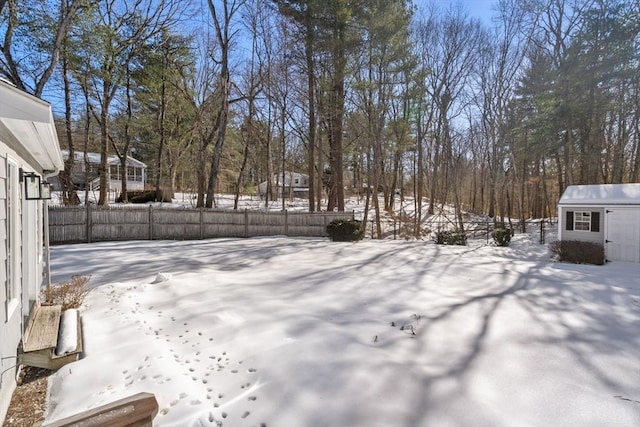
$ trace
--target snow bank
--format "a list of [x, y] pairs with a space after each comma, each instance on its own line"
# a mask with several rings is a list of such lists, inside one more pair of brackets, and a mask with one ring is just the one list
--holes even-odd
[[170, 273], [162, 273], [162, 272], [157, 274], [155, 280], [151, 283], [159, 283], [171, 280], [172, 276], [172, 274]]
[[58, 344], [55, 353], [57, 356], [61, 356], [76, 350], [78, 340], [77, 333], [78, 329], [77, 325], [78, 319], [78, 311], [75, 309], [68, 309], [63, 312], [60, 321], [60, 325], [58, 337]]

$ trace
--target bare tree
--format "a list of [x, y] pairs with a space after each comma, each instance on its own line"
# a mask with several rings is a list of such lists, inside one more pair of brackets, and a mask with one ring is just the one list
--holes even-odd
[[[44, 89], [56, 69], [62, 51], [65, 38], [79, 10], [88, 3], [82, 0], [60, 0], [59, 9], [51, 11], [49, 3], [44, 1], [30, 2], [23, 2], [19, 0], [3, 0], [0, 4], [0, 15], [6, 23], [0, 27], [5, 29], [0, 46], [0, 73], [20, 89], [41, 97]], [[29, 25], [39, 26], [49, 30], [39, 32], [23, 31]], [[29, 54], [25, 55], [23, 49], [34, 50]], [[17, 59], [14, 54], [19, 47], [20, 53]], [[45, 35], [43, 39], [37, 39], [41, 35]]]
[[230, 74], [230, 52], [232, 48], [232, 43], [237, 31], [232, 28], [234, 15], [238, 12], [244, 3], [244, 0], [222, 0], [222, 6], [216, 6], [212, 0], [207, 0], [217, 40], [217, 46], [219, 57], [215, 60], [221, 65], [218, 79], [219, 109], [216, 115], [216, 131], [215, 142], [207, 188], [207, 195], [205, 206], [209, 208], [213, 207], [215, 187], [220, 169], [220, 163], [229, 117], [229, 110], [232, 84]]

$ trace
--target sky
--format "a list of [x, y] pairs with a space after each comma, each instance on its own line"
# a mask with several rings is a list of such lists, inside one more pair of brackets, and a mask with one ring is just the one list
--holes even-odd
[[419, 8], [421, 4], [426, 4], [432, 1], [434, 1], [441, 7], [446, 9], [446, 8], [460, 4], [468, 11], [470, 16], [478, 19], [487, 25], [491, 25], [491, 19], [494, 12], [494, 7], [498, 0], [426, 0], [415, 0], [415, 3]]
[[51, 253], [53, 282], [64, 281], [76, 274], [91, 274], [91, 290], [82, 309], [84, 357], [49, 377], [46, 423], [141, 392], [153, 392], [160, 407], [154, 426], [432, 426], [539, 426], [543, 425], [640, 426], [640, 366], [640, 264], [615, 262], [600, 266], [553, 263], [546, 246], [538, 244], [535, 235], [516, 234], [510, 247], [500, 248], [476, 239], [467, 246], [440, 246], [426, 241], [398, 240], [333, 243], [327, 239], [273, 237], [192, 241], [140, 241], [54, 246]]

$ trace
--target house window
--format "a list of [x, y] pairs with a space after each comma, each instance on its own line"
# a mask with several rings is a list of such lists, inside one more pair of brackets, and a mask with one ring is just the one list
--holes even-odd
[[127, 180], [130, 181], [138, 181], [136, 171], [136, 169], [132, 167], [128, 167], [127, 170]]
[[299, 178], [295, 178], [294, 181], [294, 185], [299, 185], [300, 183], [300, 182]]
[[565, 226], [566, 230], [571, 231], [577, 231], [600, 232], [600, 212], [596, 211], [566, 211]]
[[574, 214], [574, 230], [579, 231], [591, 231], [591, 212], [577, 211]]

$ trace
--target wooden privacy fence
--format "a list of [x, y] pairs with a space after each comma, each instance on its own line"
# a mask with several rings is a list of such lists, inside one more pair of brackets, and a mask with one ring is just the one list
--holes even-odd
[[79, 207], [49, 206], [49, 231], [51, 244], [128, 240], [193, 240], [220, 237], [251, 237], [276, 235], [316, 237], [327, 236], [326, 227], [333, 219], [353, 219], [353, 213], [343, 212], [280, 212], [215, 210], [202, 208], [194, 209], [167, 208], [148, 206], [105, 207], [88, 205]]

